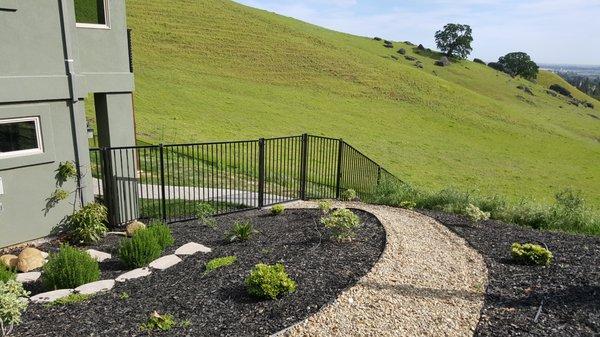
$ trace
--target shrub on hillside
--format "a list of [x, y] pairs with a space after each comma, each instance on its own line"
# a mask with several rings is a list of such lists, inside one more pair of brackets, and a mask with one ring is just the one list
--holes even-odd
[[160, 221], [153, 221], [148, 225], [148, 230], [156, 239], [162, 250], [166, 249], [174, 244], [174, 239], [171, 230], [164, 222]]
[[549, 89], [562, 95], [568, 97], [572, 97], [572, 93], [569, 90], [562, 86], [558, 84], [552, 84], [549, 88]]
[[491, 62], [487, 64], [489, 67], [494, 69], [498, 71], [505, 72], [506, 72], [504, 66], [501, 64], [497, 62]]
[[142, 267], [148, 264], [159, 257], [162, 253], [163, 250], [156, 237], [149, 229], [140, 229], [134, 233], [131, 239], [126, 238], [121, 241], [118, 251], [119, 258], [124, 265], [132, 269]]
[[343, 208], [336, 210], [329, 214], [322, 217], [321, 222], [324, 226], [332, 231], [332, 237], [339, 241], [345, 241], [353, 239], [356, 235], [354, 230], [360, 225], [360, 221], [359, 217], [350, 210]]
[[404, 55], [406, 54], [406, 50], [404, 48], [400, 48], [397, 52], [399, 54]]
[[376, 41], [382, 41], [382, 38], [378, 37], [377, 37], [372, 38]]
[[275, 265], [268, 265], [260, 263], [256, 265], [252, 270], [246, 279], [245, 282], [248, 293], [253, 296], [264, 299], [275, 299], [282, 294], [295, 292], [297, 285], [289, 276], [286, 272], [283, 264], [279, 263]]
[[522, 244], [518, 243], [514, 243], [511, 247], [511, 254], [515, 262], [528, 265], [534, 265], [547, 266], [551, 264], [553, 258], [553, 254], [547, 249], [539, 245], [535, 244], [528, 243]]
[[98, 262], [91, 257], [88, 253], [77, 249], [68, 245], [62, 245], [57, 253], [50, 254], [48, 261], [43, 267], [42, 276], [42, 280], [45, 288], [50, 290], [59, 289], [66, 289], [75, 288], [81, 285], [99, 280], [100, 276], [100, 271]]
[[11, 334], [14, 326], [21, 323], [21, 316], [28, 306], [28, 300], [29, 292], [24, 289], [22, 283], [18, 282], [15, 280], [10, 280], [6, 281], [0, 281], [0, 324], [2, 335], [7, 336]]
[[475, 58], [473, 61], [473, 62], [485, 65], [487, 64], [482, 60], [478, 58]]
[[84, 244], [88, 244], [96, 242], [104, 236], [108, 230], [105, 224], [107, 220], [107, 211], [106, 207], [98, 203], [90, 203], [75, 212], [71, 215], [67, 216], [65, 223], [65, 227], [73, 243]]

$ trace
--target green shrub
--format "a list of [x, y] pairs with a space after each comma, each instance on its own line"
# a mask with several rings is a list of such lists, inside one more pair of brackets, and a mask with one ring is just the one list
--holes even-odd
[[285, 206], [283, 205], [280, 204], [272, 206], [271, 210], [271, 214], [276, 215], [282, 214], [285, 210]]
[[58, 169], [55, 171], [56, 173], [55, 177], [57, 181], [59, 186], [61, 185], [68, 180], [77, 177], [77, 169], [74, 163], [70, 161], [66, 161], [68, 162], [61, 162], [59, 165]]
[[14, 280], [16, 277], [16, 272], [13, 270], [5, 266], [4, 264], [0, 263], [0, 282], [6, 282], [10, 280]]
[[241, 241], [247, 241], [251, 236], [254, 232], [253, 224], [249, 221], [239, 221], [235, 222], [229, 233], [226, 234], [226, 238], [228, 242]]
[[137, 268], [142, 267], [148, 264], [152, 261], [161, 256], [163, 250], [156, 237], [149, 229], [140, 229], [135, 232], [131, 239], [126, 238], [121, 241], [118, 253], [119, 257], [123, 264], [130, 268]]
[[10, 280], [6, 281], [0, 281], [0, 325], [2, 329], [2, 334], [7, 337], [12, 332], [13, 326], [21, 323], [21, 315], [26, 309], [28, 305], [27, 299], [30, 293], [24, 290], [22, 283], [18, 282], [15, 280]]
[[358, 216], [351, 211], [345, 208], [341, 208], [336, 210], [329, 214], [321, 218], [321, 223], [331, 230], [332, 230], [333, 237], [339, 241], [349, 240], [355, 237], [354, 229], [360, 226], [360, 220]]
[[478, 58], [475, 58], [473, 61], [473, 62], [478, 63], [484, 65], [486, 65], [486, 63], [482, 60]]
[[149, 225], [147, 229], [152, 233], [163, 251], [174, 244], [174, 239], [171, 230], [164, 222], [160, 221], [152, 221]]
[[83, 302], [90, 299], [93, 295], [88, 294], [84, 294], [74, 293], [64, 297], [60, 298], [52, 302], [48, 303], [45, 304], [46, 307], [63, 306], [67, 305], [71, 305], [77, 303]]
[[351, 189], [347, 189], [343, 191], [340, 196], [340, 199], [344, 201], [352, 201], [356, 199], [357, 198], [357, 194], [355, 190]]
[[535, 244], [528, 243], [522, 244], [518, 243], [514, 243], [511, 247], [511, 253], [514, 260], [519, 263], [530, 265], [536, 265], [547, 266], [551, 264], [553, 258], [553, 254], [547, 249], [539, 245]]
[[81, 285], [99, 280], [100, 276], [100, 269], [97, 261], [92, 258], [89, 254], [68, 245], [62, 245], [57, 253], [50, 254], [48, 261], [43, 267], [42, 276], [42, 280], [45, 288], [50, 290], [75, 288]]
[[293, 293], [296, 289], [296, 284], [288, 275], [283, 264], [279, 263], [274, 265], [260, 264], [256, 264], [245, 281], [246, 287], [249, 294], [255, 297], [266, 299], [275, 299], [280, 295], [284, 293]]
[[205, 274], [217, 269], [231, 265], [237, 261], [237, 257], [235, 256], [225, 256], [227, 257], [222, 257], [213, 259], [205, 263]]
[[472, 204], [470, 204], [466, 207], [465, 212], [466, 216], [473, 222], [477, 222], [487, 220], [490, 218], [490, 214], [488, 212], [484, 212], [477, 207]]
[[73, 242], [85, 244], [96, 242], [104, 236], [108, 230], [105, 224], [107, 220], [107, 210], [105, 206], [97, 203], [91, 203], [86, 205], [71, 215], [67, 216], [65, 223], [65, 227]]
[[324, 214], [328, 214], [331, 210], [333, 207], [333, 205], [331, 201], [329, 200], [323, 200], [318, 203], [318, 207], [322, 212]]
[[140, 326], [140, 330], [149, 332], [157, 330], [163, 331], [167, 331], [173, 328], [176, 324], [175, 320], [173, 316], [169, 314], [165, 314], [161, 315], [154, 311], [150, 316], [147, 322], [141, 325]]
[[216, 212], [215, 208], [211, 205], [206, 203], [202, 203], [195, 206], [196, 216], [199, 222], [202, 223], [211, 228], [216, 228], [216, 221], [213, 216]]

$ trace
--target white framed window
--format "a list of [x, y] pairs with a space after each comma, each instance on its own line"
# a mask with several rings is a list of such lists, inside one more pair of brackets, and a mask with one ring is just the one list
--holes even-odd
[[43, 143], [39, 117], [22, 117], [24, 118], [0, 119], [0, 159], [39, 154], [43, 153]]
[[76, 22], [76, 26], [82, 28], [110, 29], [109, 0], [74, 0]]

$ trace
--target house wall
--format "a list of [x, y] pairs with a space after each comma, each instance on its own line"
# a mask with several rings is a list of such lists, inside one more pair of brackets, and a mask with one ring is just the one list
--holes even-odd
[[[73, 198], [63, 201], [49, 211], [45, 210], [47, 199], [56, 188], [55, 171], [62, 161], [76, 161], [82, 172], [82, 193], [84, 202], [92, 201], [93, 197], [85, 114], [85, 99], [89, 93], [103, 93], [110, 104], [100, 112], [109, 121], [100, 132], [110, 134], [111, 146], [133, 146], [135, 141], [131, 95], [133, 88], [133, 76], [130, 72], [127, 43], [125, 5], [124, 0], [109, 0], [110, 29], [86, 28], [76, 27], [73, 0], [0, 0], [0, 119], [30, 116], [40, 116], [45, 153], [21, 157], [0, 159], [0, 171], [4, 192], [0, 197], [0, 247], [18, 243], [46, 236], [63, 218], [73, 210]], [[77, 187], [71, 183], [62, 188], [71, 191]], [[70, 72], [65, 59], [72, 59]]]

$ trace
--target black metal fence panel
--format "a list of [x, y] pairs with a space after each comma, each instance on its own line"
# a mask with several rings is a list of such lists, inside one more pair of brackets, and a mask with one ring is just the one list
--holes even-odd
[[362, 198], [375, 192], [381, 178], [399, 180], [370, 159], [341, 139], [306, 135], [243, 141], [103, 148], [90, 150], [95, 197], [109, 208], [111, 226], [117, 226], [135, 219], [163, 219], [170, 222], [193, 219], [208, 207], [215, 214], [222, 214], [303, 199], [339, 198], [341, 192], [346, 189], [354, 189]]

